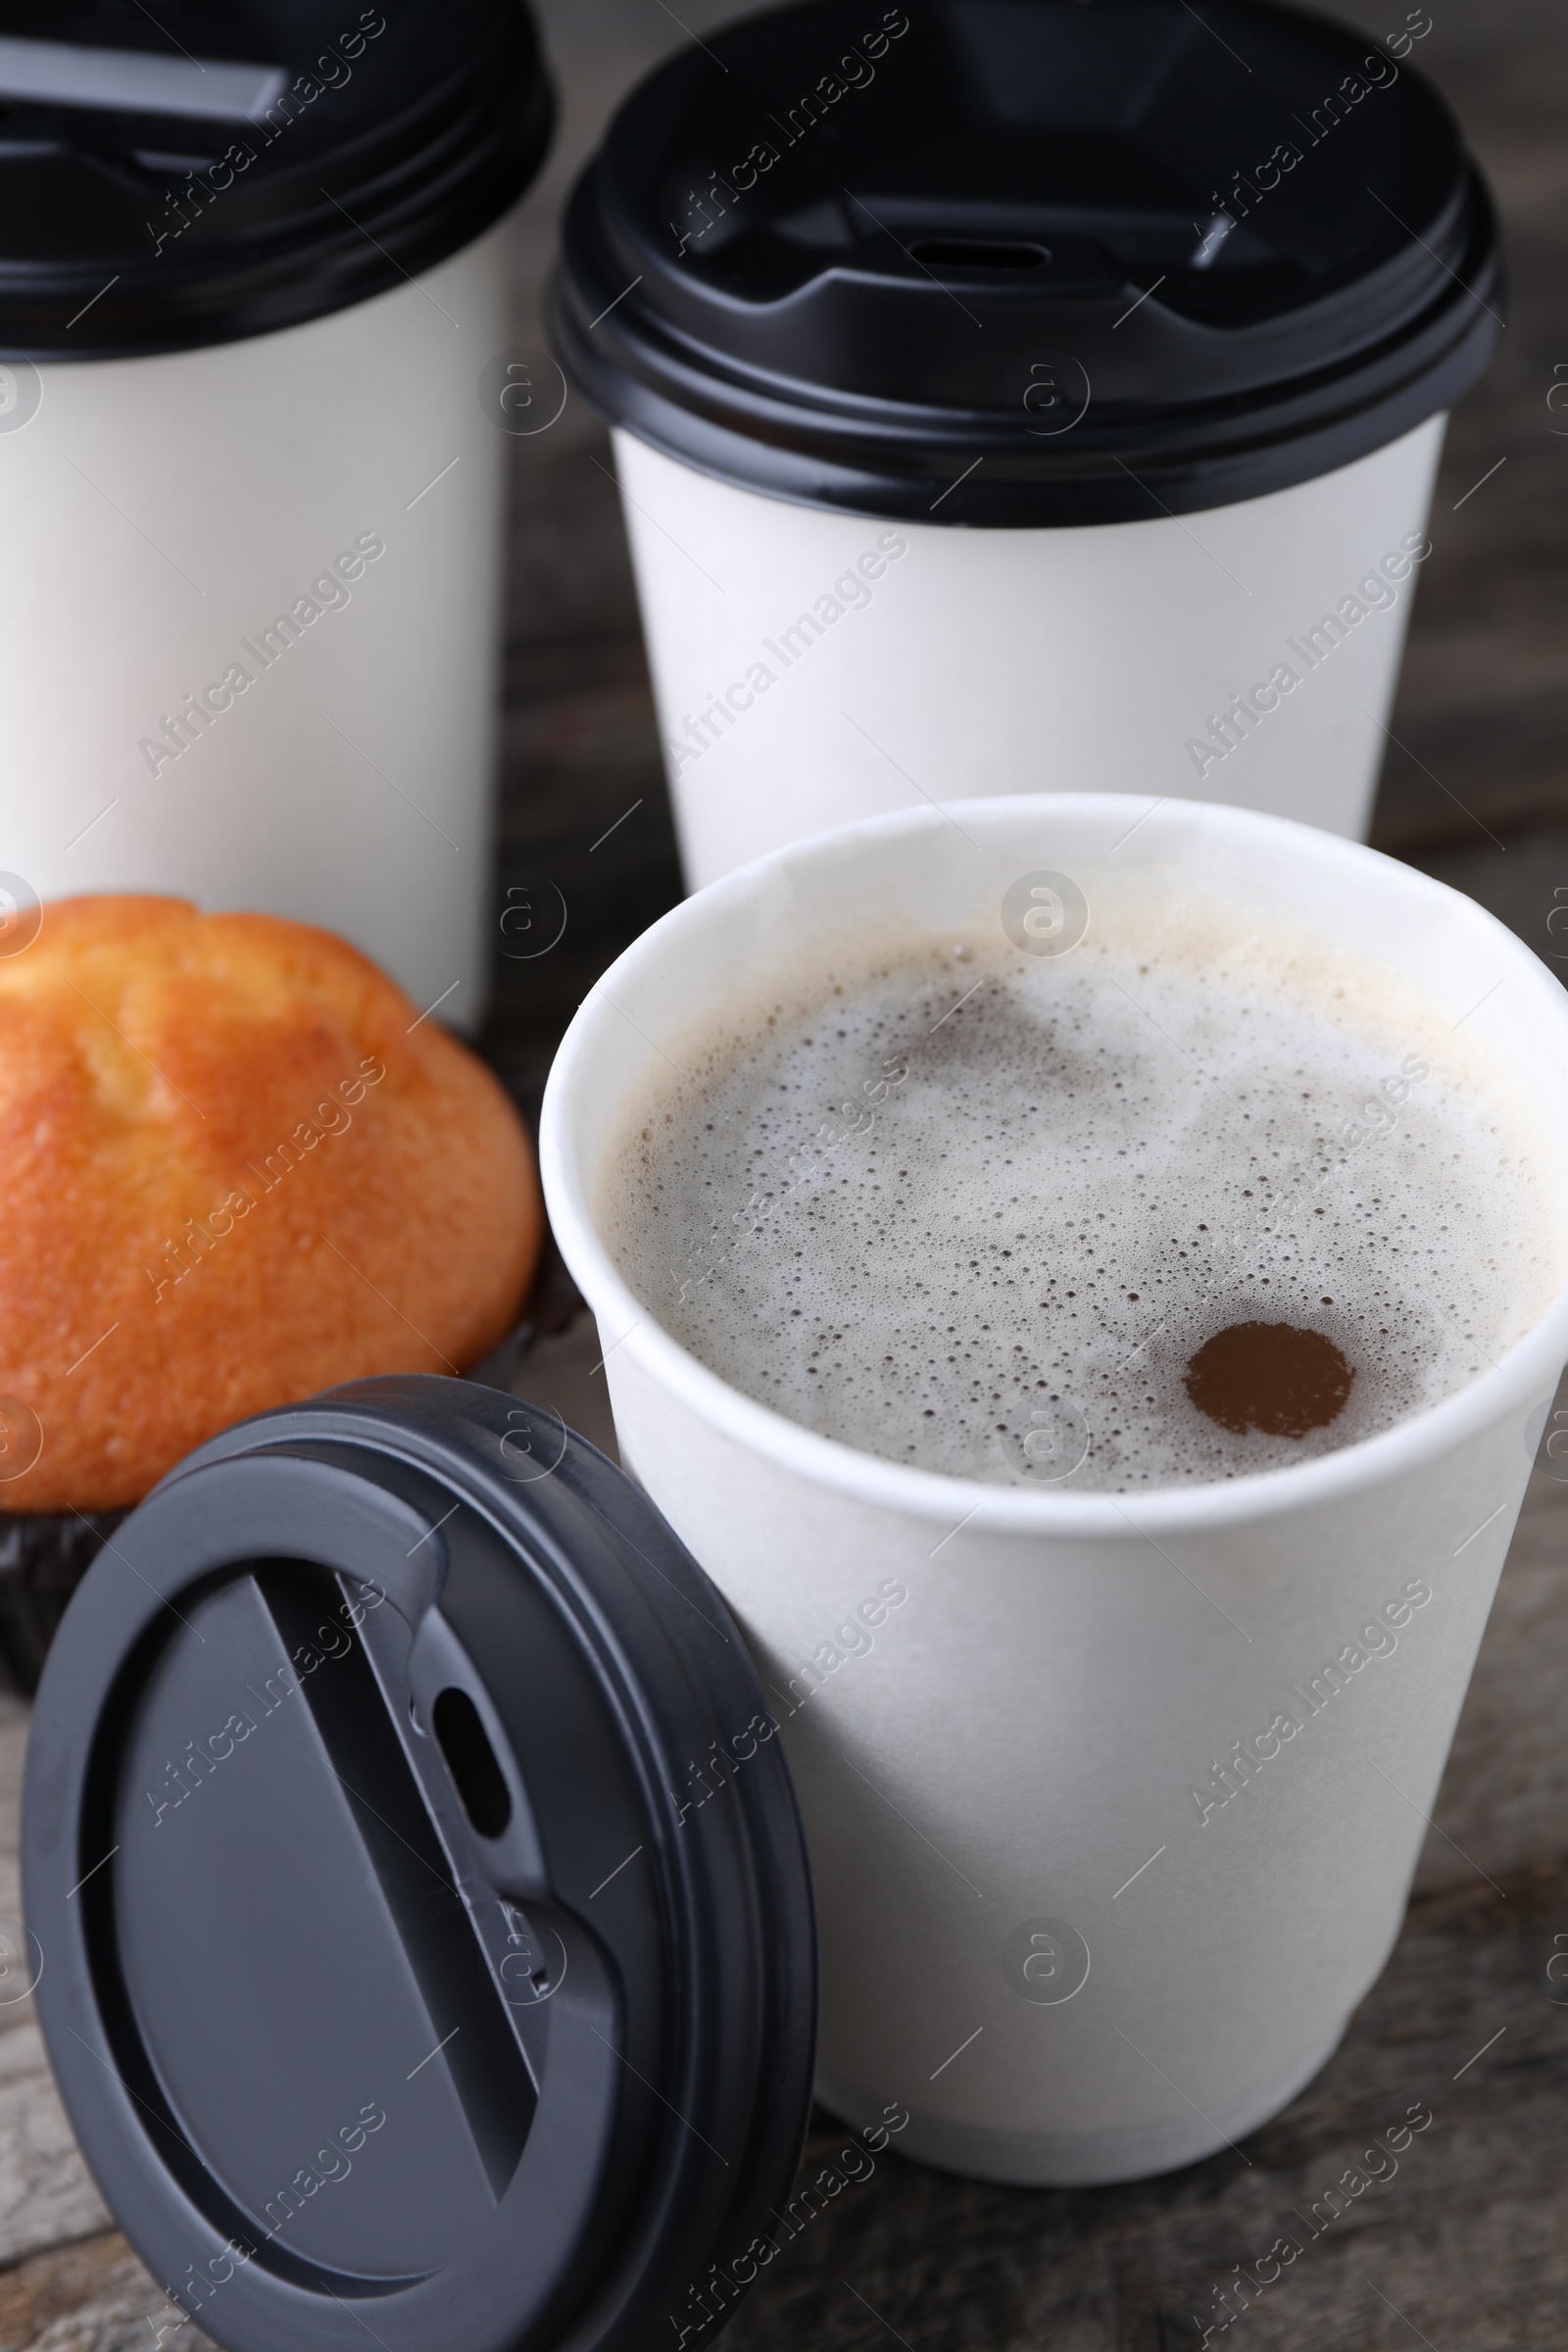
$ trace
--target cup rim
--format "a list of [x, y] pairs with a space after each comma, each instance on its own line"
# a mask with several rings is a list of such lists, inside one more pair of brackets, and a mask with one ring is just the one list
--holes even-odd
[[[760, 877], [783, 866], [840, 855], [850, 843], [893, 840], [951, 821], [942, 804], [867, 817], [777, 848], [714, 881], [666, 911], [619, 956], [583, 999], [551, 1064], [539, 1127], [540, 1171], [552, 1228], [566, 1265], [599, 1324], [605, 1363], [623, 1347], [658, 1384], [731, 1442], [805, 1482], [874, 1508], [961, 1532], [1125, 1540], [1128, 1534], [1180, 1534], [1297, 1513], [1384, 1486], [1445, 1456], [1523, 1404], [1534, 1389], [1544, 1415], [1568, 1353], [1568, 1277], [1514, 1346], [1464, 1388], [1385, 1430], [1301, 1462], [1222, 1480], [1119, 1493], [1011, 1487], [901, 1465], [807, 1428], [732, 1387], [675, 1340], [626, 1283], [595, 1226], [590, 1203], [591, 1174], [580, 1166], [570, 1105], [582, 1069], [617, 1013], [611, 993], [662, 958], [668, 941], [706, 919], [707, 909], [748, 895]], [[1398, 875], [1403, 886], [1488, 932], [1521, 981], [1545, 1000], [1568, 1030], [1568, 998], [1529, 948], [1476, 901], [1386, 854], [1286, 818], [1217, 803], [1165, 799], [1167, 810], [1246, 830], [1303, 837], [1317, 855], [1355, 867], [1372, 858]], [[1000, 815], [1152, 813], [1142, 796], [1066, 792], [963, 799], [962, 813], [979, 824]]]

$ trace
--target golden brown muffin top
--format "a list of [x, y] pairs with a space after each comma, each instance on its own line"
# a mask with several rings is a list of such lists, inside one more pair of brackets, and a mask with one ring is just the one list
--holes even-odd
[[329, 933], [265, 915], [204, 915], [182, 900], [106, 895], [46, 905], [38, 937], [0, 966], [0, 1511], [94, 1510], [134, 1501], [193, 1446], [239, 1418], [375, 1373], [464, 1371], [495, 1345], [513, 1322], [536, 1261], [544, 1220], [530, 1142], [498, 1081], [361, 954]]

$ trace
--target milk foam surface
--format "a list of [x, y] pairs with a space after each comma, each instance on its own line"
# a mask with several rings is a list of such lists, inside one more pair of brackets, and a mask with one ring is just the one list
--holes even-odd
[[[1157, 879], [1109, 906], [1100, 890], [1090, 938], [1058, 959], [1024, 956], [990, 933], [828, 947], [816, 971], [772, 987], [677, 1046], [685, 1076], [662, 1073], [635, 1105], [601, 1191], [599, 1222], [632, 1289], [671, 1337], [739, 1391], [813, 1430], [894, 1462], [998, 1484], [1125, 1492], [1232, 1477], [1294, 1463], [1383, 1430], [1460, 1389], [1529, 1329], [1561, 1281], [1560, 1243], [1547, 1215], [1544, 1152], [1526, 1106], [1413, 988], [1312, 941], [1216, 912], [1209, 926], [1162, 921]], [[1190, 1357], [1212, 1334], [1239, 1322], [1290, 1323], [1332, 1338], [1355, 1372], [1348, 1404], [1331, 1426], [1299, 1438], [1231, 1433], [1198, 1411], [1183, 1384]]]

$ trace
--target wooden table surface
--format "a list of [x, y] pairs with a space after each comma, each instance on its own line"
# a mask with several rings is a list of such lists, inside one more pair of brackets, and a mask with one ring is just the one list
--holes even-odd
[[[1020, 2192], [967, 2183], [887, 2154], [779, 2255], [725, 2338], [739, 2352], [865, 2352], [893, 2340], [915, 2352], [1173, 2352], [1224, 2318], [1215, 2295], [1291, 2231], [1304, 2250], [1212, 2340], [1268, 2352], [1428, 2345], [1431, 2352], [1524, 2352], [1568, 2341], [1568, 1984], [1547, 1966], [1568, 1936], [1568, 1485], [1540, 1465], [1512, 1546], [1396, 1954], [1323, 2076], [1240, 2150], [1147, 2184], [1086, 2192]], [[1568, 947], [1545, 928], [1568, 875], [1568, 416], [1546, 406], [1553, 381], [1568, 381], [1568, 18], [1558, 0], [1436, 0], [1410, 16], [1433, 25], [1411, 54], [1450, 94], [1502, 204], [1512, 278], [1510, 329], [1498, 361], [1451, 423], [1377, 818], [1377, 842], [1476, 895], [1546, 957]], [[560, 949], [535, 963], [502, 962], [484, 1049], [530, 1108], [564, 1022], [598, 973], [680, 890], [626, 557], [602, 427], [573, 399], [553, 432], [515, 443], [507, 645], [504, 788], [496, 887], [554, 882], [569, 914]], [[31, 2003], [0, 1982], [0, 2352], [146, 2352], [178, 2318], [118, 2234], [77, 2155], [43, 2058]], [[611, 105], [655, 57], [684, 37], [659, 0], [549, 0], [545, 13], [562, 86], [563, 125], [551, 166], [523, 210], [515, 251], [520, 341], [536, 340], [538, 299], [561, 197]], [[1298, 2219], [1413, 2102], [1432, 2111], [1397, 2169], [1310, 2239]], [[24, 1702], [0, 1693], [0, 1923], [16, 1916], [16, 1805], [27, 1721]], [[570, 1333], [548, 1345], [517, 1385], [603, 1428], [579, 1340]], [[1402, 0], [1337, 9], [1376, 38], [1406, 21]], [[731, 10], [683, 0], [683, 24], [702, 34]], [[807, 2162], [828, 2161], [844, 2135], [823, 2117]], [[162, 2340], [201, 2352], [209, 2341], [189, 2323]]]

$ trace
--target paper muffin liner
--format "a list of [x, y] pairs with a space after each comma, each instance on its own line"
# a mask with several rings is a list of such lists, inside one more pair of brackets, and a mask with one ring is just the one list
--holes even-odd
[[71, 1598], [103, 1546], [129, 1512], [122, 1508], [87, 1514], [78, 1512], [0, 1514], [0, 1658], [17, 1688], [27, 1696], [35, 1690], [48, 1648]]

